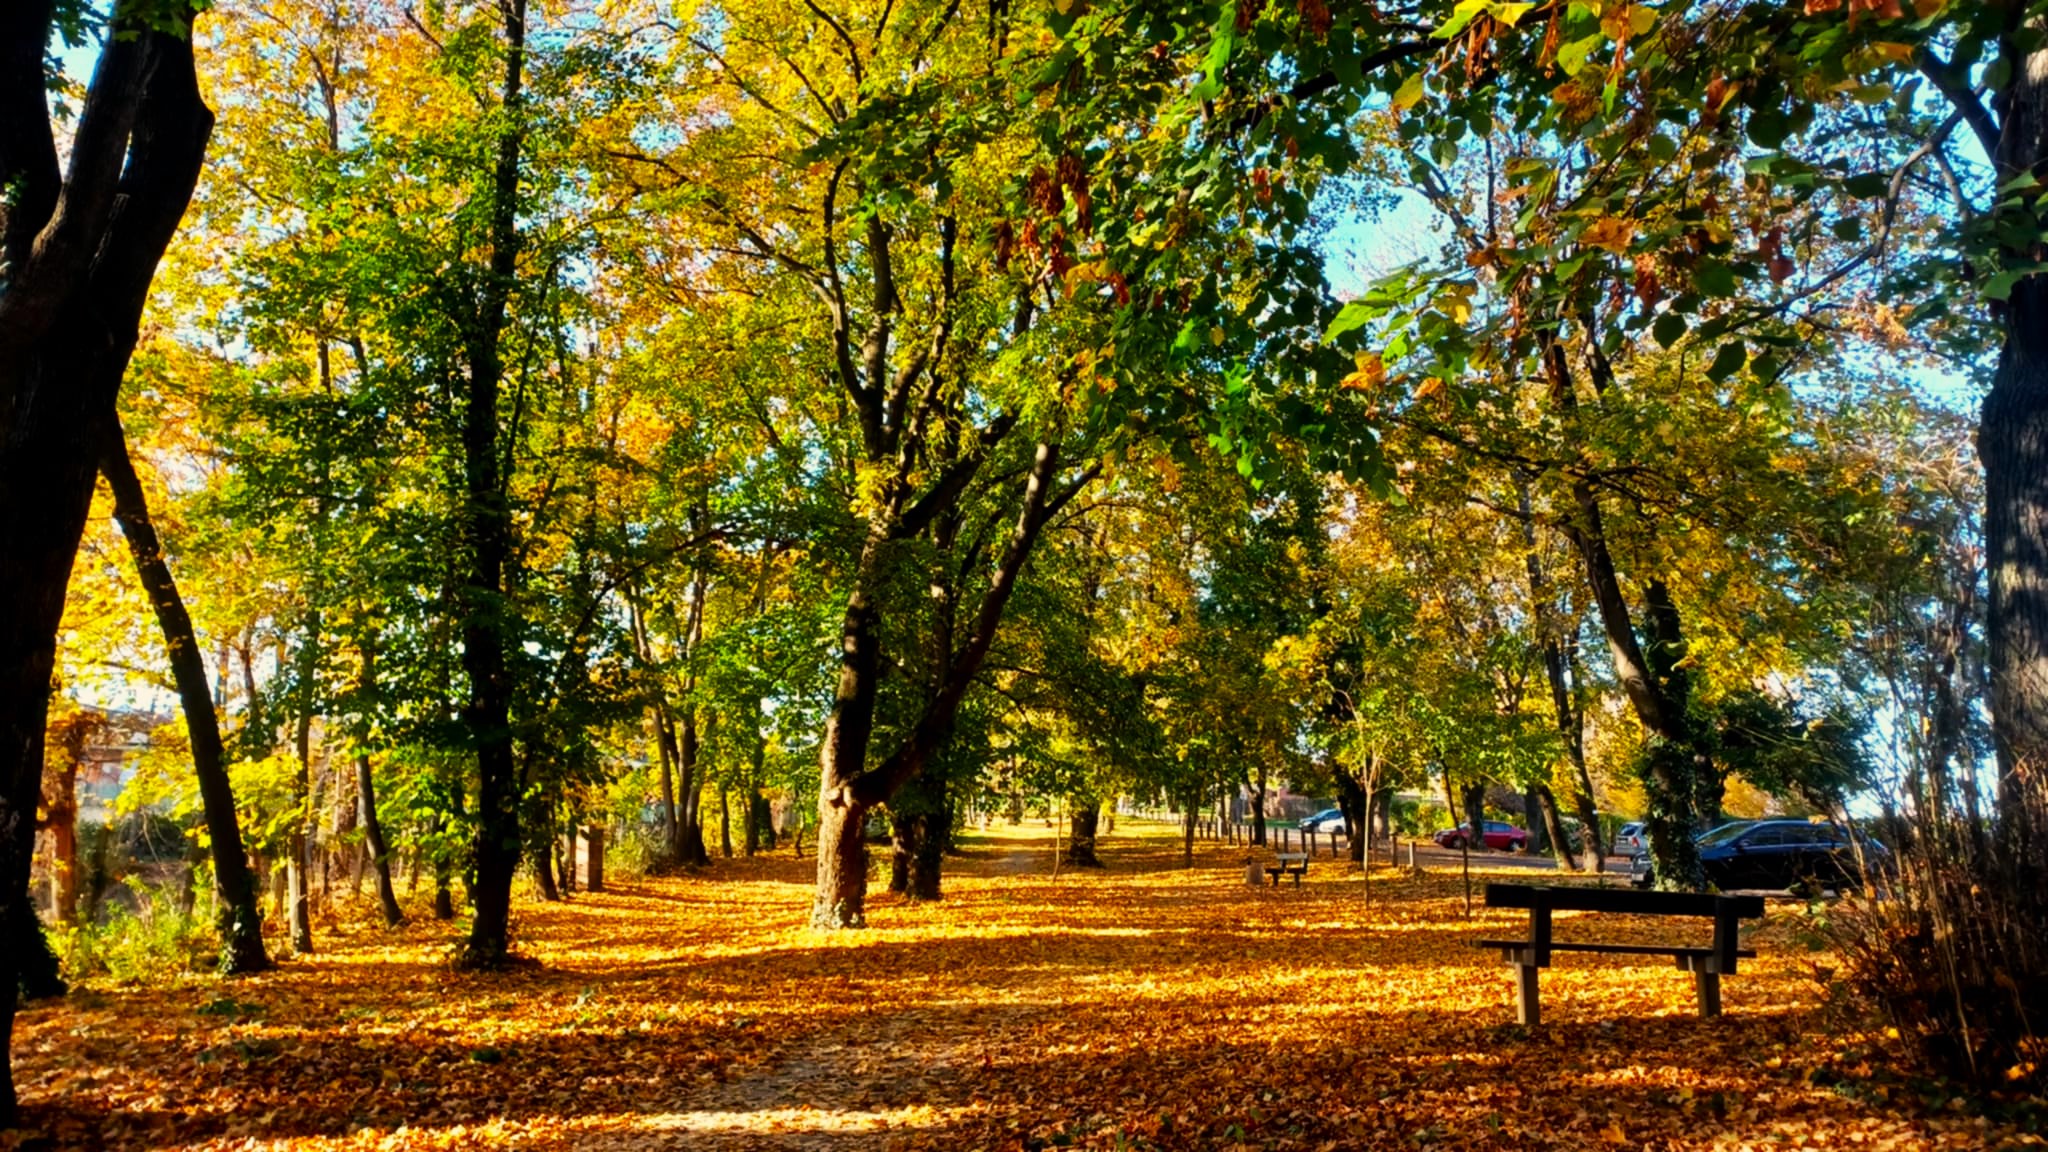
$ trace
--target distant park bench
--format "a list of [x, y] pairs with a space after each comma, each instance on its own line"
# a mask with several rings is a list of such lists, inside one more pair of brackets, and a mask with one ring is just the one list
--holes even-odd
[[[1504, 962], [1519, 967], [1517, 990], [1520, 1024], [1531, 1027], [1540, 1024], [1538, 970], [1550, 966], [1552, 953], [1562, 951], [1617, 955], [1666, 955], [1674, 957], [1678, 968], [1694, 972], [1701, 1016], [1710, 1018], [1721, 1014], [1720, 976], [1736, 972], [1739, 958], [1753, 958], [1755, 951], [1737, 947], [1739, 920], [1762, 917], [1764, 908], [1762, 897], [1632, 891], [1600, 888], [1554, 887], [1491, 883], [1486, 886], [1485, 903], [1490, 908], [1528, 908], [1531, 919], [1527, 940], [1480, 940], [1475, 946], [1499, 950]], [[1714, 925], [1713, 941], [1708, 947], [1567, 942], [1552, 939], [1552, 911], [1577, 911], [1712, 918]]]
[[1276, 863], [1263, 869], [1271, 878], [1272, 885], [1277, 888], [1283, 875], [1291, 876], [1298, 888], [1308, 868], [1309, 859], [1307, 853], [1281, 853], [1276, 855]]

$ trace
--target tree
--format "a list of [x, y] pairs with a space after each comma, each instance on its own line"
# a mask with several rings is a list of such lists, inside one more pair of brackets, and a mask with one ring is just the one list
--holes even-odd
[[115, 516], [129, 542], [139, 578], [156, 612], [185, 720], [207, 830], [219, 903], [220, 969], [237, 974], [266, 970], [272, 965], [263, 942], [255, 879], [249, 867], [212, 692], [191, 618], [168, 565], [149, 514], [146, 498], [132, 463], [124, 433], [116, 421], [104, 433], [100, 466], [113, 493]]
[[[0, 255], [9, 271], [0, 295], [0, 557], [0, 601], [14, 606], [0, 627], [0, 853], [0, 873], [10, 918], [26, 898], [56, 633], [100, 458], [99, 439], [110, 417], [154, 270], [185, 209], [202, 163], [213, 117], [199, 97], [189, 34], [196, 5], [180, 0], [123, 0], [112, 7], [102, 51], [70, 136], [68, 162], [61, 166], [44, 70], [59, 7], [51, 0], [10, 5], [0, 24], [0, 184], [11, 189], [0, 234]], [[0, 1037], [11, 1039], [15, 994], [30, 940], [10, 930], [0, 957]], [[17, 1098], [10, 1073], [0, 1080], [0, 1122], [13, 1123]], [[81, 40], [86, 18], [67, 5], [62, 31]]]

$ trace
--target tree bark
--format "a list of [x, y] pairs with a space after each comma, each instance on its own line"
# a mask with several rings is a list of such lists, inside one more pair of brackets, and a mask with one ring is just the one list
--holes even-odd
[[[1687, 683], [1673, 648], [1661, 630], [1676, 625], [1675, 608], [1665, 620], [1652, 605], [1649, 652], [1639, 643], [1609, 542], [1599, 499], [1589, 480], [1573, 481], [1571, 519], [1562, 529], [1581, 559], [1619, 681], [1648, 738], [1641, 755], [1640, 773], [1649, 802], [1646, 820], [1658, 886], [1669, 889], [1698, 890], [1706, 884], [1696, 848], [1695, 779], [1701, 751], [1688, 714]], [[1563, 343], [1553, 333], [1545, 338], [1544, 359], [1554, 405], [1567, 416], [1576, 409], [1576, 395]], [[1658, 599], [1661, 584], [1653, 580], [1645, 599]], [[1668, 680], [1658, 675], [1659, 670], [1677, 674]]]
[[719, 790], [719, 819], [721, 850], [722, 858], [731, 859], [734, 854], [730, 823], [730, 806], [729, 787], [721, 783]]
[[[1600, 871], [1606, 852], [1593, 799], [1594, 795], [1584, 751], [1584, 723], [1570, 674], [1573, 670], [1568, 653], [1576, 650], [1577, 620], [1561, 621], [1539, 553], [1527, 483], [1518, 490], [1533, 612], [1540, 638], [1540, 648], [1552, 701], [1554, 719], [1574, 773], [1576, 814], [1583, 828], [1582, 855], [1589, 870]], [[1560, 862], [1570, 866], [1566, 856], [1559, 856]]]
[[272, 966], [263, 941], [257, 889], [242, 839], [218, 716], [192, 622], [164, 555], [118, 420], [109, 420], [99, 463], [112, 491], [115, 519], [120, 525], [162, 632], [185, 720], [208, 836], [219, 906], [220, 966], [223, 972], [235, 974], [263, 971]]
[[1485, 829], [1485, 801], [1486, 785], [1482, 783], [1467, 783], [1460, 788], [1465, 821], [1470, 825], [1465, 838], [1469, 849], [1484, 851], [1488, 848], [1484, 839]]
[[374, 775], [371, 760], [367, 753], [359, 753], [356, 759], [359, 817], [364, 833], [369, 862], [374, 872], [380, 906], [388, 927], [397, 927], [404, 922], [403, 911], [396, 897], [391, 874], [391, 852], [383, 831], [377, 808]]
[[1577, 871], [1579, 866], [1577, 858], [1571, 850], [1569, 837], [1563, 825], [1556, 798], [1551, 788], [1545, 784], [1536, 784], [1531, 791], [1545, 834], [1546, 843], [1543, 847], [1549, 851], [1562, 870]]
[[1101, 805], [1100, 799], [1090, 793], [1074, 797], [1069, 822], [1070, 841], [1069, 850], [1069, 863], [1076, 867], [1103, 868], [1097, 852], [1097, 842]]
[[842, 624], [840, 673], [820, 752], [820, 812], [819, 873], [811, 924], [823, 928], [864, 927], [865, 851], [860, 845], [860, 826], [867, 813], [917, 776], [950, 738], [959, 708], [994, 639], [995, 632], [1046, 519], [1093, 477], [1093, 470], [1056, 496], [1051, 489], [1059, 467], [1057, 446], [1042, 442], [1037, 446], [1017, 523], [981, 601], [964, 647], [949, 660], [949, 674], [901, 744], [875, 768], [866, 767], [879, 689], [878, 611], [874, 599], [895, 525], [886, 521], [873, 527], [866, 539]]
[[90, 741], [104, 726], [104, 719], [95, 709], [79, 708], [52, 726], [54, 763], [44, 776], [44, 828], [49, 832], [51, 847], [50, 889], [52, 910], [61, 924], [76, 921], [79, 874], [76, 827], [77, 811], [76, 791], [78, 773]]
[[[214, 120], [198, 94], [189, 39], [148, 27], [158, 12], [127, 2], [116, 7], [90, 84], [70, 131], [68, 167], [60, 169], [44, 80], [54, 7], [50, 0], [25, 0], [0, 7], [0, 182], [9, 200], [0, 255], [9, 272], [0, 293], [0, 606], [0, 831], [0, 889], [8, 905], [25, 904], [33, 856], [47, 708], [68, 581], [89, 510], [104, 420], [110, 420], [155, 269], [189, 202]], [[19, 977], [40, 950], [28, 933], [0, 932], [0, 1046], [10, 1047]], [[17, 1104], [10, 1063], [0, 1069], [0, 1124], [13, 1125]]]
[[506, 665], [503, 576], [509, 549], [510, 519], [504, 478], [500, 473], [499, 397], [503, 371], [500, 345], [520, 247], [518, 216], [521, 157], [526, 0], [504, 0], [505, 71], [492, 193], [489, 258], [476, 316], [465, 328], [469, 376], [463, 414], [465, 492], [464, 543], [468, 567], [458, 596], [463, 622], [463, 664], [470, 685], [462, 719], [477, 750], [480, 786], [476, 836], [473, 849], [472, 926], [457, 963], [467, 969], [499, 967], [510, 959], [510, 898], [521, 847], [518, 785], [509, 718], [512, 692]]
[[[555, 858], [560, 842], [554, 834], [554, 822], [549, 816], [552, 805], [536, 804], [535, 809], [540, 818], [535, 821], [539, 826], [530, 833], [532, 847], [530, 851], [531, 863], [544, 900], [558, 903], [563, 897], [563, 888], [557, 885], [555, 877]], [[574, 824], [572, 820], [570, 826], [569, 850], [564, 862], [563, 874], [566, 881], [574, 876]]]
[[1252, 844], [1264, 846], [1267, 842], [1265, 808], [1267, 788], [1267, 769], [1262, 762], [1256, 769], [1256, 784], [1252, 817]]
[[1338, 806], [1344, 816], [1347, 832], [1348, 853], [1351, 861], [1364, 866], [1370, 834], [1370, 799], [1352, 774], [1340, 768], [1335, 773], [1338, 795]]
[[[310, 919], [309, 875], [312, 825], [316, 811], [311, 801], [311, 746], [312, 694], [311, 681], [313, 658], [309, 655], [301, 664], [300, 697], [294, 744], [297, 761], [294, 799], [301, 809], [288, 838], [286, 879], [288, 896], [287, 911], [290, 944], [296, 954], [310, 954], [314, 947]], [[305, 642], [308, 654], [316, 652], [319, 630], [316, 615]]]
[[[1987, 629], [1992, 731], [1998, 762], [1998, 826], [2015, 859], [2038, 860], [2048, 842], [2048, 280], [2036, 274], [2018, 281], [2001, 311], [2005, 338], [1990, 390], [1981, 409], [1977, 448], [1984, 470], [1986, 509], [1984, 524], [1989, 592]], [[2048, 48], [2028, 48], [2017, 35], [2003, 44], [2011, 68], [1995, 161], [2001, 188], [2038, 173], [2048, 154]], [[2038, 260], [2038, 250], [2010, 253], [2014, 262]], [[2014, 216], [2032, 220], [2036, 207], [2031, 203]], [[2023, 31], [2038, 38], [2039, 21], [2030, 21]]]

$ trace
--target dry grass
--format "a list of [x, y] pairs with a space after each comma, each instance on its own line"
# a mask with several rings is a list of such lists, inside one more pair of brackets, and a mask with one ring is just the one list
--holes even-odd
[[[948, 865], [947, 900], [933, 907], [874, 898], [869, 931], [831, 935], [807, 929], [809, 864], [780, 855], [518, 909], [518, 946], [541, 965], [500, 976], [459, 975], [445, 966], [451, 927], [424, 919], [391, 934], [363, 914], [322, 931], [322, 951], [255, 979], [191, 978], [164, 988], [88, 990], [22, 1016], [14, 1050], [33, 1141], [53, 1147], [264, 1148], [418, 1147], [737, 1148], [1415, 1148], [1985, 1147], [2021, 1139], [1917, 1098], [1885, 1070], [1895, 1051], [1881, 1038], [1840, 1032], [1842, 1015], [1826, 1010], [1788, 907], [1753, 934], [1762, 957], [1725, 983], [1726, 1017], [1696, 1019], [1687, 975], [1668, 967], [1568, 956], [1544, 977], [1546, 1025], [1534, 1039], [1514, 1027], [1510, 973], [1468, 940], [1520, 928], [1513, 913], [1464, 919], [1456, 875], [1400, 878], [1382, 866], [1367, 910], [1356, 872], [1319, 860], [1302, 889], [1248, 890], [1239, 849], [1205, 843], [1187, 872], [1165, 828], [1125, 823], [1102, 844], [1109, 871], [1049, 875], [1051, 835], [1040, 827], [995, 832]], [[1561, 937], [1668, 939], [1672, 924], [1559, 916]]]

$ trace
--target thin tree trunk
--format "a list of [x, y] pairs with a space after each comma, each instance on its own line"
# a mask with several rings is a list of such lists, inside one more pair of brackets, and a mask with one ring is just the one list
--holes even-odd
[[479, 788], [477, 826], [473, 849], [472, 925], [458, 961], [463, 968], [495, 968], [510, 959], [510, 893], [520, 856], [520, 798], [510, 723], [511, 687], [506, 664], [503, 613], [504, 573], [509, 551], [510, 517], [501, 460], [498, 402], [503, 373], [500, 345], [520, 247], [518, 220], [521, 158], [526, 0], [506, 0], [499, 6], [504, 22], [505, 67], [492, 191], [489, 262], [474, 318], [465, 325], [469, 376], [463, 411], [464, 539], [468, 568], [459, 599], [463, 623], [462, 659], [470, 687], [462, 719], [477, 747]]
[[1570, 841], [1560, 815], [1555, 795], [1549, 785], [1537, 784], [1531, 789], [1547, 840], [1546, 846], [1562, 870], [1578, 871], [1578, 860], [1570, 848]]
[[164, 556], [118, 422], [110, 423], [99, 461], [114, 497], [115, 513], [162, 631], [185, 719], [209, 839], [220, 911], [221, 968], [230, 974], [267, 970], [272, 964], [263, 943], [256, 887], [241, 837], [238, 814], [225, 763], [225, 751], [207, 675], [192, 622]]
[[[554, 835], [554, 824], [551, 804], [536, 804], [534, 813], [538, 827], [531, 832], [531, 863], [544, 900], [558, 903], [563, 897], [563, 892], [574, 875], [573, 848], [563, 869], [564, 885], [558, 888], [555, 877], [556, 854], [558, 843]], [[570, 826], [573, 835], [573, 821]]]
[[729, 787], [722, 782], [719, 787], [719, 818], [721, 854], [724, 859], [732, 859], [734, 852], [730, 823]]
[[[310, 954], [314, 947], [311, 929], [309, 879], [311, 840], [309, 827], [312, 821], [310, 756], [311, 714], [310, 687], [302, 685], [295, 740], [297, 763], [294, 798], [304, 811], [295, 821], [288, 839], [287, 860], [288, 921], [291, 947], [297, 954]], [[310, 634], [307, 641], [309, 651], [318, 641]]]
[[391, 850], [385, 837], [378, 813], [372, 763], [367, 753], [359, 753], [356, 760], [358, 790], [359, 818], [364, 829], [368, 860], [374, 872], [380, 906], [388, 926], [397, 927], [403, 923], [404, 915], [396, 896], [391, 874]]
[[1263, 845], [1267, 844], [1265, 807], [1267, 788], [1267, 769], [1262, 762], [1256, 769], [1256, 787], [1252, 817], [1252, 844]]
[[[705, 785], [699, 763], [702, 746], [698, 725], [698, 707], [695, 697], [698, 680], [696, 668], [704, 640], [709, 580], [709, 573], [700, 567], [692, 577], [685, 630], [685, 669], [683, 695], [677, 720], [678, 736], [679, 827], [678, 860], [689, 866], [705, 866], [711, 861], [704, 839], [700, 804]], [[709, 512], [700, 505], [691, 512], [692, 527], [701, 531]]]

